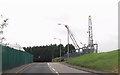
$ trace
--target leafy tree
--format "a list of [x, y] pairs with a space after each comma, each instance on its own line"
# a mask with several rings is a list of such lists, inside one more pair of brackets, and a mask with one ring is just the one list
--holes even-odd
[[[69, 44], [69, 53], [75, 52], [75, 47], [71, 44]], [[68, 50], [68, 43], [65, 47], [65, 54], [67, 54]]]
[[[53, 58], [60, 57], [60, 47], [61, 45], [61, 54], [63, 57], [65, 53], [66, 55], [67, 51], [67, 44], [65, 47], [61, 44], [59, 45], [53, 44], [54, 45], [50, 44], [52, 45], [40, 46], [27, 47], [23, 47], [25, 51], [34, 55], [34, 61], [39, 62], [39, 61], [43, 62], [47, 62], [48, 60], [48, 62], [52, 61]], [[75, 51], [75, 47], [71, 44], [69, 45], [70, 49], [70, 53]]]

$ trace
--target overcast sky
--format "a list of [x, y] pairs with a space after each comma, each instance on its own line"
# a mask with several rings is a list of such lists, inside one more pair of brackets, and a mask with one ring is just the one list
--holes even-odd
[[[99, 51], [102, 52], [110, 51], [116, 49], [118, 49], [118, 1], [120, 0], [1, 0], [0, 3], [0, 14], [2, 14], [5, 18], [9, 18], [8, 26], [4, 29], [4, 35], [6, 39], [6, 41], [5, 42], [13, 44], [17, 43], [21, 45], [22, 47], [27, 46], [36, 46], [54, 44], [59, 44], [59, 40], [55, 40], [52, 38], [61, 38], [62, 42], [62, 44], [66, 45], [67, 43], [67, 31], [65, 27], [57, 25], [59, 23], [69, 25], [70, 30], [71, 30], [76, 37], [76, 39], [78, 43], [81, 47], [80, 42], [88, 44], [88, 33], [87, 35], [88, 28], [88, 16], [91, 15], [92, 17], [93, 31], [93, 35], [94, 43], [96, 43], [97, 42], [99, 46]], [[71, 39], [70, 42], [71, 43], [72, 43]]]

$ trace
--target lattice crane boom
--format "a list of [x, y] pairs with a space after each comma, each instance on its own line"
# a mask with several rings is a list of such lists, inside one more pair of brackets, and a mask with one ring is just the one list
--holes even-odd
[[69, 35], [74, 45], [77, 49], [80, 49], [79, 45], [78, 45], [76, 40], [74, 36], [67, 25], [65, 25], [66, 29], [69, 31]]

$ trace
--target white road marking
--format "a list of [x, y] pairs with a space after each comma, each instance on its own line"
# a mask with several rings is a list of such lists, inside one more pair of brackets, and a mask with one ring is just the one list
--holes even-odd
[[52, 69], [55, 71], [55, 69], [53, 67]]
[[56, 73], [59, 75], [59, 73], [57, 71]]
[[56, 73], [59, 75], [59, 73], [52, 67], [51, 67], [49, 63], [47, 63], [50, 68]]

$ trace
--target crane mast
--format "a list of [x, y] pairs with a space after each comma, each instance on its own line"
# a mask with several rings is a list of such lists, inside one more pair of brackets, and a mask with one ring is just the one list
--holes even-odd
[[93, 36], [92, 29], [92, 25], [91, 16], [89, 16], [88, 21], [88, 33], [89, 35], [88, 46], [91, 47], [93, 46]]
[[88, 19], [88, 35], [89, 33], [88, 42], [88, 46], [87, 46], [89, 50], [89, 53], [93, 53], [94, 51], [93, 36], [92, 29], [92, 25], [91, 16], [89, 16]]
[[87, 47], [83, 47], [86, 49], [83, 49], [83, 52], [84, 54], [89, 53], [97, 53], [98, 48], [98, 44], [96, 43], [95, 45], [93, 42], [93, 37], [92, 24], [91, 16], [89, 16], [88, 19], [88, 43]]

